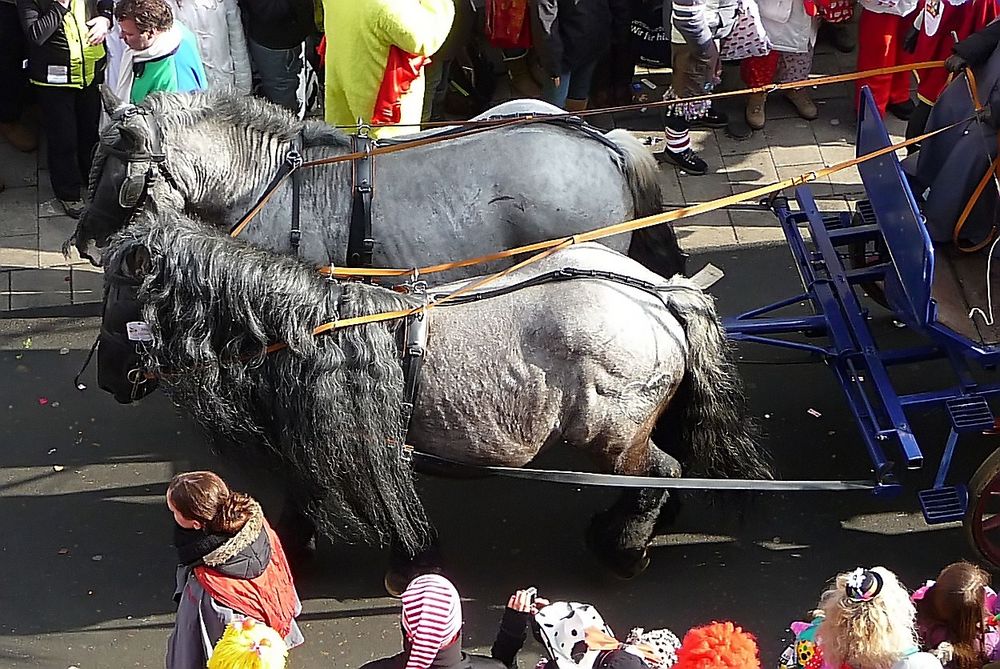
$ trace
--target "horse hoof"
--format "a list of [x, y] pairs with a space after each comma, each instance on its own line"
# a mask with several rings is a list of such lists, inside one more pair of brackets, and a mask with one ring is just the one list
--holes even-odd
[[631, 580], [647, 569], [651, 561], [648, 554], [648, 550], [644, 549], [638, 556], [634, 556], [634, 551], [628, 551], [621, 553], [612, 561], [606, 561], [605, 564], [614, 576], [623, 580]]
[[599, 523], [592, 523], [587, 532], [586, 541], [588, 547], [602, 564], [615, 576], [624, 580], [632, 579], [644, 571], [650, 565], [650, 559], [647, 548], [637, 549], [623, 549], [602, 538], [601, 534], [597, 527]]

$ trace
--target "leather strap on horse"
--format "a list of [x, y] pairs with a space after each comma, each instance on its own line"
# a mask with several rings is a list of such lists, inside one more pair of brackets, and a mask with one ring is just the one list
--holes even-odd
[[289, 241], [292, 254], [298, 255], [301, 238], [300, 209], [301, 179], [301, 173], [299, 169], [302, 164], [302, 137], [300, 132], [294, 140], [293, 148], [289, 153], [289, 159], [285, 162], [291, 164], [290, 172], [292, 179], [292, 197], [291, 224]]
[[[458, 127], [471, 126], [467, 129], [444, 135], [434, 135], [409, 141], [378, 147], [367, 152], [361, 151], [304, 162], [295, 169], [315, 167], [357, 160], [361, 158], [393, 153], [478, 134], [496, 128], [557, 120], [562, 118], [586, 116], [599, 113], [604, 114], [674, 105], [684, 103], [718, 99], [801, 88], [809, 86], [819, 86], [852, 81], [863, 78], [944, 66], [944, 61], [939, 60], [871, 69], [862, 71], [770, 85], [668, 100], [583, 111], [557, 114], [541, 114], [495, 120], [452, 122], [444, 124]], [[272, 196], [288, 177], [291, 172], [283, 167], [275, 176], [256, 203], [230, 230], [231, 236], [236, 237], [241, 233], [253, 218], [257, 216]]]
[[377, 143], [368, 137], [367, 131], [352, 136], [352, 150], [362, 156], [352, 163], [352, 202], [346, 259], [347, 265], [363, 267], [371, 266], [374, 252], [374, 239], [372, 233], [372, 206], [375, 172], [375, 162], [371, 154], [373, 149], [377, 148]]

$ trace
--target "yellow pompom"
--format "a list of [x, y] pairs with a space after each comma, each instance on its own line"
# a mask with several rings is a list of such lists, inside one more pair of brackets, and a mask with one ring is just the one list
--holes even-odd
[[207, 669], [284, 669], [287, 655], [287, 646], [279, 634], [268, 626], [250, 619], [235, 621], [230, 624], [217, 644], [207, 664]]

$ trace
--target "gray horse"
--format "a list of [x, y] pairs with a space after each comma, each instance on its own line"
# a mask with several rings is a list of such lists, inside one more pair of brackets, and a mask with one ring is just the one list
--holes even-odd
[[[502, 128], [375, 157], [375, 182], [372, 211], [376, 266], [417, 267], [477, 256], [549, 238], [557, 238], [662, 211], [656, 161], [647, 148], [623, 129], [604, 134], [578, 123], [552, 121]], [[93, 201], [81, 219], [73, 239], [81, 255], [87, 255], [91, 239], [101, 246], [142, 206], [174, 209], [230, 228], [252, 207], [280, 168], [293, 144], [301, 140], [306, 161], [351, 153], [350, 137], [318, 121], [299, 122], [284, 110], [261, 100], [218, 93], [150, 95], [138, 115], [105, 91], [105, 106], [121, 118], [106, 130], [95, 156], [90, 188]], [[300, 256], [317, 264], [345, 264], [352, 199], [352, 163], [346, 162], [302, 170]], [[684, 272], [684, 258], [671, 227], [662, 226], [606, 240], [608, 245], [628, 254], [665, 277]], [[292, 188], [287, 181], [242, 235], [256, 245], [286, 253], [290, 251]], [[485, 115], [561, 112], [539, 101], [516, 101], [496, 107]], [[159, 173], [149, 156], [157, 144], [165, 155], [162, 177], [146, 183], [146, 176]], [[452, 272], [448, 278], [460, 278], [475, 273], [469, 269]]]
[[[333, 319], [411, 308], [421, 303], [416, 297], [365, 284], [329, 282], [300, 259], [263, 250], [174, 213], [144, 216], [113, 240], [103, 259], [108, 282], [98, 364], [102, 387], [126, 403], [144, 394], [144, 372], [157, 375], [175, 399], [211, 431], [232, 440], [235, 458], [260, 467], [262, 452], [248, 450], [246, 433], [262, 437], [275, 471], [285, 473], [295, 502], [325, 535], [378, 543], [399, 542], [413, 555], [425, 546], [431, 533], [401, 453], [405, 421], [403, 379], [396, 342], [400, 320], [343, 328], [315, 337], [313, 327]], [[425, 315], [430, 336], [408, 440], [419, 451], [466, 463], [523, 466], [547, 447], [563, 443], [590, 454], [601, 471], [632, 475], [679, 476], [681, 466], [701, 475], [770, 478], [770, 470], [747, 425], [739, 380], [727, 357], [727, 342], [711, 298], [680, 277], [667, 281], [624, 256], [598, 244], [584, 244], [557, 253], [510, 276], [505, 287], [484, 299], [430, 309]], [[666, 492], [642, 489], [625, 491], [616, 504], [593, 520], [588, 538], [599, 557], [622, 576], [633, 576], [648, 564], [647, 550]], [[566, 267], [603, 271], [604, 277], [545, 282], [540, 279]], [[120, 346], [140, 320], [149, 326], [147, 341], [134, 348]], [[662, 450], [651, 437], [658, 426], [662, 431]], [[288, 346], [268, 353], [268, 346], [278, 341]]]

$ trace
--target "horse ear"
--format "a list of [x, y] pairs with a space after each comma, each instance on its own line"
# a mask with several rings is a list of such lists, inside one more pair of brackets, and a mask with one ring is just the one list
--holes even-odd
[[150, 252], [146, 246], [140, 245], [129, 254], [126, 260], [126, 264], [130, 274], [135, 278], [141, 281], [152, 269], [152, 264]]
[[139, 151], [143, 149], [145, 145], [146, 136], [144, 131], [139, 127], [134, 125], [124, 124], [118, 128], [123, 146], [134, 150]]
[[113, 116], [116, 111], [121, 107], [125, 105], [124, 101], [118, 98], [109, 86], [105, 84], [101, 84], [99, 87], [101, 97], [105, 112], [110, 116]]

